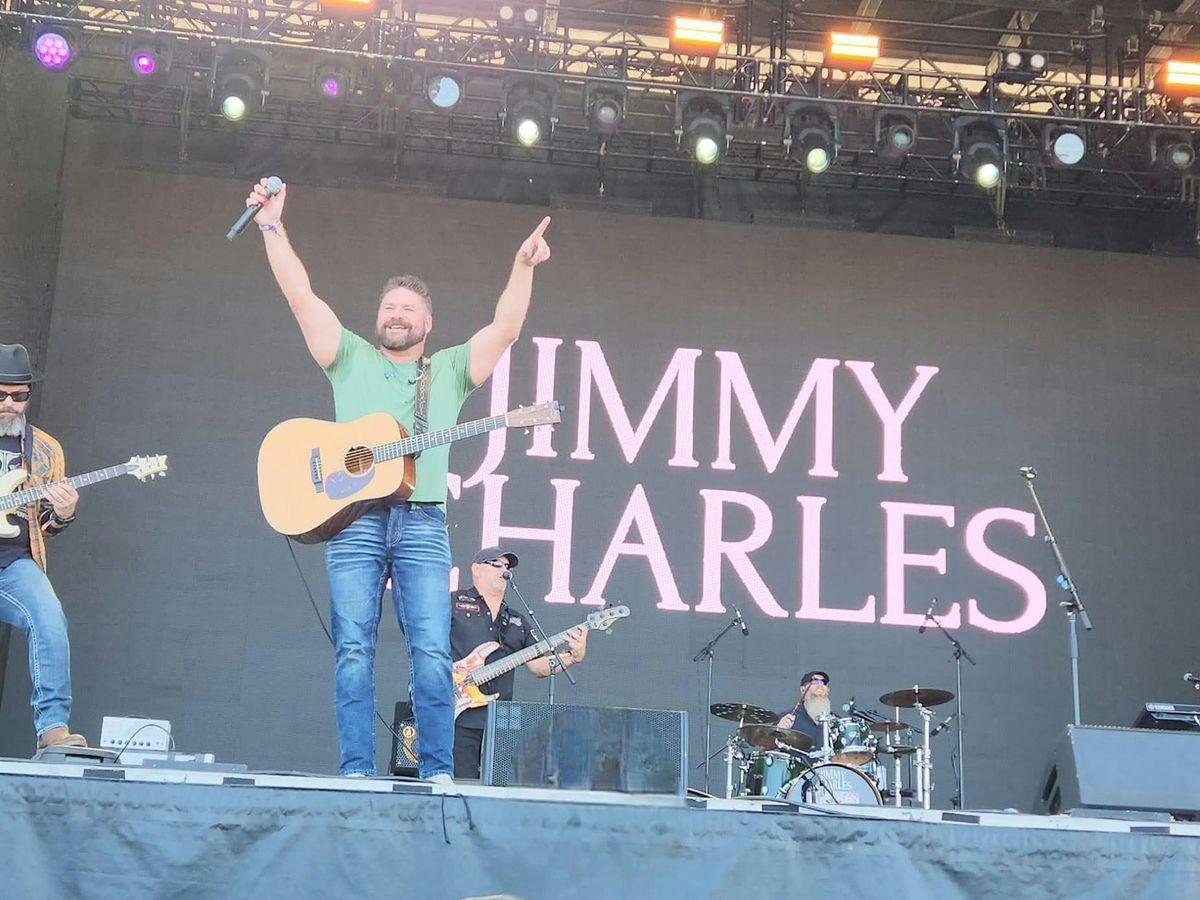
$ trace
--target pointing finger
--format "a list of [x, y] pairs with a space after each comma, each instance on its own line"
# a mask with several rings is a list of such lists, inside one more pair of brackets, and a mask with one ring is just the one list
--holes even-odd
[[551, 222], [551, 217], [546, 215], [534, 231], [532, 237], [536, 239], [541, 237]]

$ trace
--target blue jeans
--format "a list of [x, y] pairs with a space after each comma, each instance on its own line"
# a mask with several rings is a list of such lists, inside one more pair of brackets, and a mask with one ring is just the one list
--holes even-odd
[[331, 595], [331, 620], [335, 649], [334, 692], [342, 774], [375, 774], [375, 703], [374, 660], [382, 597], [387, 578], [391, 576], [393, 603], [410, 657], [412, 698], [419, 736], [421, 778], [452, 772], [454, 724], [453, 686], [449, 642], [450, 618], [449, 584], [450, 554], [444, 510], [434, 505], [406, 503], [364, 514], [326, 544], [326, 563]]
[[38, 736], [57, 726], [68, 726], [71, 702], [67, 624], [61, 605], [45, 573], [32, 559], [24, 558], [15, 561], [0, 571], [0, 620], [19, 628], [25, 633], [28, 646], [28, 663], [33, 690], [31, 702], [34, 712], [34, 724]]

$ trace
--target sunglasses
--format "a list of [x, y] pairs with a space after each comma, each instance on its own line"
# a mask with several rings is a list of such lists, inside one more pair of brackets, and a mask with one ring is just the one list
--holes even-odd
[[496, 568], [510, 568], [507, 559], [502, 558], [500, 559], [484, 561], [484, 564]]
[[815, 685], [823, 685], [827, 684], [826, 680], [822, 678], [818, 677], [814, 677], [809, 680], [806, 684]]
[[10, 398], [17, 402], [24, 402], [30, 399], [31, 391], [27, 389], [24, 390], [8, 392], [4, 391], [0, 391], [0, 401]]

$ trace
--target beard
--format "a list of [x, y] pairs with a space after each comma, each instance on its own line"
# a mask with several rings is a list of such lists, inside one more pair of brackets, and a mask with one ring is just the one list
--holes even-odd
[[803, 702], [804, 709], [810, 718], [816, 723], [821, 717], [830, 713], [831, 709], [831, 702], [828, 696], [821, 697], [809, 696]]
[[0, 413], [0, 436], [13, 436], [18, 437], [24, 434], [26, 427], [26, 417], [24, 413]]
[[391, 351], [403, 351], [421, 343], [429, 333], [419, 324], [411, 324], [408, 328], [396, 335], [389, 334], [388, 326], [394, 324], [405, 324], [394, 320], [385, 324], [377, 330], [377, 336], [380, 346]]

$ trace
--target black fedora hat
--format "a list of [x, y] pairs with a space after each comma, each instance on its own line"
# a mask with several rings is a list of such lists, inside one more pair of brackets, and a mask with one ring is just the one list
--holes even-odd
[[19, 344], [0, 344], [0, 384], [31, 384], [41, 380], [41, 375], [33, 373], [28, 352], [24, 345]]

